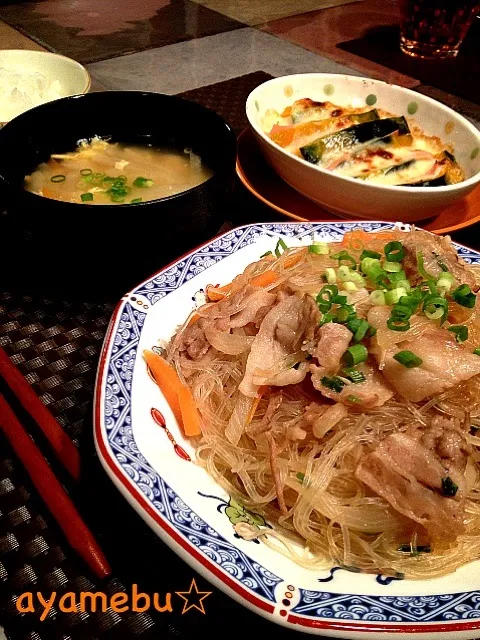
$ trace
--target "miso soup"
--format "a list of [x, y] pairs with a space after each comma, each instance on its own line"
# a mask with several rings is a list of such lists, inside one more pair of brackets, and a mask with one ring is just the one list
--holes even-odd
[[204, 182], [214, 173], [202, 162], [200, 157], [187, 148], [183, 151], [164, 148], [117, 143], [98, 138], [88, 141], [81, 141], [74, 152], [52, 155], [48, 161], [39, 165], [32, 174], [26, 177], [24, 185], [26, 190], [45, 197], [66, 202], [93, 204], [133, 204], [162, 198], [185, 191]]

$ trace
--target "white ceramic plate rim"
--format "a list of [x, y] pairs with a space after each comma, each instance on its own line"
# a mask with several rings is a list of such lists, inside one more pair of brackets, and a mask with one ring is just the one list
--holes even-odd
[[[331, 172], [324, 169], [286, 151], [279, 145], [269, 138], [257, 123], [255, 115], [256, 113], [254, 105], [258, 92], [267, 85], [292, 82], [299, 78], [324, 78], [330, 82], [337, 80], [365, 81], [373, 85], [379, 85], [390, 86], [403, 92], [418, 100], [420, 95], [423, 101], [430, 103], [433, 107], [449, 114], [451, 118], [462, 123], [477, 139], [480, 144], [480, 132], [465, 118], [453, 110], [426, 95], [417, 93], [411, 90], [397, 85], [393, 85], [386, 82], [365, 77], [352, 76], [341, 74], [327, 74], [310, 73], [306, 74], [296, 74], [274, 78], [263, 83], [254, 89], [247, 98], [246, 105], [246, 114], [250, 125], [257, 135], [267, 144], [281, 154], [326, 175], [331, 175]], [[480, 180], [480, 170], [473, 176], [457, 184], [435, 187], [422, 187], [422, 192], [432, 192], [436, 193], [447, 192], [453, 192], [477, 184]], [[418, 193], [418, 187], [414, 187], [387, 185], [363, 182], [364, 186], [370, 189], [379, 189], [397, 192]], [[348, 176], [336, 174], [336, 177], [358, 185], [358, 180]]]
[[[149, 499], [141, 488], [142, 483], [125, 469], [130, 468], [121, 461], [132, 452], [126, 447], [114, 448], [108, 434], [104, 416], [104, 408], [108, 400], [107, 374], [112, 360], [112, 352], [125, 353], [130, 344], [136, 360], [139, 335], [124, 346], [119, 338], [119, 320], [123, 312], [132, 315], [132, 308], [145, 316], [131, 301], [132, 293], [139, 297], [135, 305], [147, 300], [148, 288], [156, 278], [162, 278], [201, 252], [237, 232], [267, 234], [272, 240], [280, 234], [305, 237], [315, 231], [339, 238], [348, 230], [359, 228], [370, 230], [391, 228], [394, 224], [378, 222], [342, 222], [337, 223], [292, 223], [247, 225], [226, 233], [179, 259], [127, 293], [117, 305], [104, 341], [97, 376], [94, 406], [94, 429], [97, 452], [106, 471], [122, 494], [153, 530], [184, 560], [207, 579], [245, 606], [273, 621], [288, 627], [310, 633], [350, 639], [363, 638], [369, 633], [377, 639], [388, 639], [400, 632], [404, 638], [431, 640], [445, 634], [445, 638], [472, 638], [473, 630], [480, 629], [480, 590], [472, 590], [450, 594], [443, 591], [438, 595], [418, 595], [403, 597], [391, 590], [382, 597], [336, 590], [332, 600], [347, 603], [355, 608], [368, 610], [360, 615], [349, 612], [336, 614], [330, 619], [321, 615], [295, 613], [294, 607], [285, 617], [280, 616], [282, 607], [274, 590], [288, 583], [256, 563], [255, 571], [263, 573], [272, 592], [265, 595], [255, 587], [248, 586], [248, 582], [241, 582], [223, 568], [221, 564], [217, 564], [185, 535], [185, 525], [178, 527]], [[427, 620], [439, 614], [440, 619], [433, 622], [416, 621], [413, 615], [402, 620], [402, 602], [409, 598], [430, 601], [430, 607], [437, 607], [427, 616]], [[160, 468], [152, 471], [165, 488], [162, 498], [167, 505], [170, 499], [167, 495], [169, 490], [195, 518], [198, 531], [199, 517], [171, 487], [162, 480]], [[299, 595], [302, 605], [310, 600], [332, 594], [321, 591], [305, 591]], [[480, 261], [480, 253], [457, 245], [462, 254], [471, 260]], [[382, 617], [375, 609], [379, 602], [392, 614], [389, 618]], [[232, 256], [243, 246], [237, 245], [222, 257]], [[206, 275], [204, 285], [209, 281], [208, 266], [200, 271]], [[255, 564], [245, 552], [239, 550], [243, 559]], [[134, 430], [130, 424], [129, 435], [135, 445]], [[152, 305], [162, 303], [154, 297], [149, 298]], [[214, 531], [207, 522], [202, 524], [209, 532]], [[135, 329], [141, 334], [143, 319]], [[246, 244], [257, 244], [254, 239]], [[328, 582], [331, 577], [319, 581]], [[183, 286], [184, 280], [175, 290]]]

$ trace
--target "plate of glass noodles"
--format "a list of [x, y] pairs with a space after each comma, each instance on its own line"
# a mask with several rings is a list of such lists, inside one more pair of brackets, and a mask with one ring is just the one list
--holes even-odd
[[403, 638], [473, 638], [480, 627], [480, 332], [480, 253], [408, 225], [379, 222], [251, 224], [225, 233], [169, 265], [124, 295], [114, 312], [104, 344], [97, 375], [94, 425], [97, 450], [106, 472], [131, 505], [166, 544], [210, 582], [253, 611], [289, 628], [330, 637], [382, 639], [401, 633]]

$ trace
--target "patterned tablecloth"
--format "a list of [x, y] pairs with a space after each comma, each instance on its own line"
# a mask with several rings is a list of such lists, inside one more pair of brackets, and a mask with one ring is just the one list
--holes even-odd
[[[116, 293], [104, 289], [100, 298], [90, 299], [73, 291], [64, 291], [46, 296], [41, 291], [31, 292], [26, 281], [21, 284], [5, 263], [0, 274], [0, 343], [32, 384], [36, 392], [50, 408], [66, 431], [80, 448], [82, 463], [82, 480], [79, 487], [68, 486], [75, 502], [105, 551], [113, 567], [113, 576], [102, 583], [93, 577], [68, 545], [6, 441], [0, 435], [0, 623], [13, 640], [77, 640], [147, 638], [186, 638], [206, 634], [214, 638], [227, 636], [240, 623], [246, 634], [260, 636], [274, 632], [276, 638], [292, 637], [297, 634], [272, 625], [243, 608], [212, 587], [172, 553], [150, 530], [123, 499], [103, 472], [94, 450], [92, 432], [92, 399], [97, 362], [103, 339], [117, 297]], [[43, 608], [35, 599], [36, 613], [19, 613], [15, 605], [17, 597], [26, 591], [62, 594], [73, 591], [131, 592], [133, 583], [145, 593], [172, 594], [174, 613], [130, 612], [62, 612], [54, 605], [44, 621], [38, 620]], [[185, 93], [185, 97], [197, 101], [218, 112], [227, 119], [238, 133], [245, 127], [244, 103], [249, 91], [269, 77], [263, 71]], [[269, 221], [275, 216], [238, 187], [226, 224], [234, 225], [252, 221]], [[196, 609], [180, 616], [182, 602], [175, 592], [188, 590], [194, 576], [200, 591], [214, 591], [206, 603], [206, 616]], [[14, 248], [21, 254], [21, 245]], [[6, 389], [0, 383], [0, 393]]]

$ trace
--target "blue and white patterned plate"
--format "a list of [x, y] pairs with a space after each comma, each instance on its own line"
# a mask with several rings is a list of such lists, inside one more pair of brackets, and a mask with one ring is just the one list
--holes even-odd
[[[349, 230], [360, 227], [368, 231], [391, 228], [392, 224], [379, 222], [259, 224], [238, 228], [215, 239], [167, 267], [125, 295], [116, 308], [105, 340], [97, 378], [95, 404], [95, 434], [97, 450], [107, 473], [132, 506], [170, 547], [208, 580], [247, 607], [273, 621], [295, 629], [337, 638], [390, 638], [395, 634], [417, 639], [457, 638], [472, 639], [480, 627], [480, 561], [465, 566], [446, 578], [418, 581], [353, 573], [337, 567], [321, 572], [302, 568], [262, 543], [255, 543], [238, 537], [229, 519], [234, 511], [235, 518], [262, 528], [270, 525], [236, 503], [194, 462], [194, 452], [188, 440], [183, 437], [167, 402], [149, 375], [141, 353], [158, 345], [159, 340], [168, 340], [198, 302], [198, 294], [207, 284], [226, 283], [267, 250], [273, 249], [280, 234], [291, 244], [311, 243], [311, 238], [338, 241]], [[464, 247], [456, 247], [467, 262], [480, 262], [480, 254]]]

